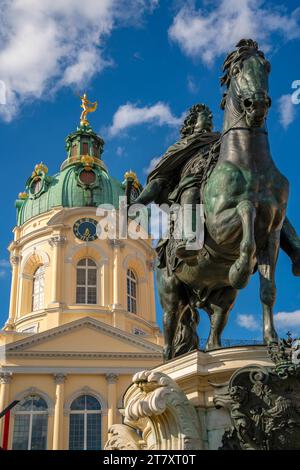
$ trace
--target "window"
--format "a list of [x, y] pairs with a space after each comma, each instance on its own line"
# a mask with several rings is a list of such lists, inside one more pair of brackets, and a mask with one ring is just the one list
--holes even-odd
[[147, 334], [146, 332], [141, 329], [134, 327], [132, 331], [133, 333], [133, 334], [141, 336], [146, 336]]
[[80, 261], [77, 265], [77, 278], [76, 299], [76, 303], [81, 304], [97, 304], [97, 268], [96, 263], [92, 260], [87, 258]]
[[22, 333], [37, 333], [38, 326], [37, 324], [35, 325], [29, 326], [23, 329], [19, 330]]
[[33, 183], [31, 187], [31, 192], [34, 194], [38, 194], [42, 188], [42, 181], [40, 178], [33, 182]]
[[72, 147], [72, 156], [75, 157], [77, 156], [77, 144], [74, 144]]
[[137, 282], [136, 277], [133, 271], [129, 269], [127, 271], [127, 310], [132, 313], [137, 313]]
[[88, 142], [83, 142], [82, 145], [82, 155], [86, 155], [89, 154], [89, 146]]
[[44, 266], [40, 266], [35, 272], [33, 276], [32, 302], [32, 311], [41, 310], [44, 306], [44, 286], [45, 270]]
[[92, 396], [88, 395], [81, 395], [72, 402], [70, 410], [70, 419], [69, 442], [69, 450], [101, 450], [101, 406], [98, 400]]
[[12, 450], [47, 450], [48, 408], [45, 400], [39, 396], [35, 395], [27, 397], [19, 403], [16, 407], [14, 423], [13, 442]]

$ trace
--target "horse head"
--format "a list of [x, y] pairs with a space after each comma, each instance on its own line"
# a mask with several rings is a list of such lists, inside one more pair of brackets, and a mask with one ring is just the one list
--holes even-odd
[[237, 49], [229, 54], [225, 60], [223, 66], [224, 75], [221, 79], [221, 85], [226, 85], [228, 90], [224, 95], [221, 106], [223, 110], [230, 96], [236, 114], [243, 116], [248, 127], [263, 127], [271, 104], [271, 99], [269, 95], [268, 77], [270, 72], [270, 64], [266, 59], [262, 51], [260, 51], [256, 42], [250, 39], [243, 39], [236, 45]]

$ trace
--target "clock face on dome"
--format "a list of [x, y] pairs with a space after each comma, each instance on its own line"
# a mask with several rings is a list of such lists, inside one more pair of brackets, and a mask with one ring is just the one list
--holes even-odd
[[97, 237], [97, 226], [98, 222], [96, 220], [89, 218], [82, 218], [75, 222], [75, 223], [73, 227], [73, 231], [76, 237], [81, 240], [84, 241], [93, 241], [98, 238]]

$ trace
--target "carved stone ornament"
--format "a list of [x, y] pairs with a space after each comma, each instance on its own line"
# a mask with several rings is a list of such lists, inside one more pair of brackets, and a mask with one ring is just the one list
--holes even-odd
[[106, 450], [142, 449], [155, 450], [196, 450], [201, 449], [201, 431], [195, 408], [191, 405], [186, 396], [176, 383], [165, 374], [159, 372], [143, 371], [134, 375], [133, 384], [126, 393], [124, 399], [124, 408], [122, 412], [125, 424], [112, 426], [109, 431], [110, 435], [105, 447]]
[[49, 243], [51, 247], [62, 246], [66, 241], [66, 237], [64, 236], [59, 235], [55, 235], [49, 239]]
[[224, 433], [220, 450], [283, 450], [300, 449], [300, 366], [292, 362], [292, 356], [288, 350], [286, 342], [281, 341], [279, 345], [270, 347], [269, 352], [272, 359], [275, 363], [275, 367], [263, 367], [254, 365], [237, 370], [227, 384], [214, 385], [216, 389], [214, 402], [217, 408], [223, 407], [229, 410], [233, 427]]

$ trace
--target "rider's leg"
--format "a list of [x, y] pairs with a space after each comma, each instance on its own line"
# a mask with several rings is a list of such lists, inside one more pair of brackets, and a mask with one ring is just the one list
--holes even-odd
[[294, 228], [287, 217], [286, 217], [283, 224], [281, 232], [280, 241], [280, 248], [282, 248], [290, 258], [292, 261], [292, 271], [295, 276], [300, 276], [300, 240]]
[[181, 222], [183, 223], [183, 227], [181, 228], [182, 236], [182, 241], [179, 242], [176, 251], [176, 255], [178, 258], [185, 259], [195, 257], [201, 247], [197, 249], [195, 245], [196, 240], [197, 236], [197, 205], [200, 201], [200, 193], [198, 187], [192, 187], [194, 188], [189, 188], [184, 191], [181, 196], [180, 203], [181, 206], [184, 211], [184, 217], [181, 218]]

